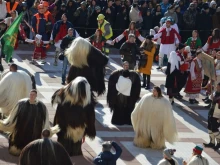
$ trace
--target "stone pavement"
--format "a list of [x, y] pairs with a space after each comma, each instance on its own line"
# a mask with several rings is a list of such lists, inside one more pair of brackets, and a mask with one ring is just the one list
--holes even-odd
[[[86, 141], [82, 146], [83, 152], [83, 156], [71, 157], [73, 164], [78, 165], [85, 165], [92, 164], [92, 160], [97, 154], [101, 152], [101, 142], [107, 140], [114, 140], [122, 147], [123, 152], [120, 158], [117, 162], [118, 165], [141, 165], [139, 164], [148, 165], [156, 165], [162, 157], [162, 150], [157, 150], [137, 148], [133, 144], [134, 132], [132, 126], [116, 126], [111, 124], [111, 113], [106, 103], [106, 93], [102, 96], [98, 97], [99, 104], [96, 107], [96, 126], [97, 134], [96, 138], [92, 141], [86, 137]], [[179, 141], [173, 144], [166, 143], [166, 146], [170, 148], [174, 148], [178, 151], [174, 155], [181, 165], [183, 160], [188, 160], [190, 157], [192, 152], [192, 148], [197, 144], [210, 141], [207, 132], [207, 117], [208, 109], [203, 108], [204, 104], [201, 99], [205, 97], [201, 95], [199, 105], [190, 105], [187, 98], [184, 97], [183, 100], [175, 100], [175, 104], [173, 106], [173, 110], [180, 139]], [[50, 103], [52, 94], [58, 89], [62, 87], [60, 78], [61, 74], [62, 62], [59, 62], [57, 67], [53, 66], [54, 54], [52, 48], [48, 53], [47, 63], [44, 65], [37, 63], [36, 65], [28, 64], [32, 54], [33, 46], [29, 45], [20, 45], [19, 50], [16, 50], [14, 54], [14, 62], [19, 65], [19, 69], [27, 70], [34, 75], [37, 83], [37, 89], [39, 93], [39, 99], [45, 103], [49, 111], [49, 118], [52, 123], [56, 109]], [[4, 136], [0, 135], [0, 165], [7, 165], [18, 164], [18, 158], [8, 154], [8, 144], [7, 140]], [[107, 81], [110, 74], [113, 70], [121, 68], [120, 57], [117, 53], [117, 51], [113, 51], [114, 54], [109, 54], [110, 58], [106, 74], [106, 84], [107, 86]], [[166, 92], [164, 85], [165, 79], [165, 75], [161, 72], [156, 70], [156, 66], [153, 66], [151, 79], [152, 85], [160, 86], [163, 90], [163, 92]], [[216, 165], [220, 164], [220, 157], [218, 152], [205, 148], [203, 154], [208, 158], [210, 165]], [[141, 89], [141, 96], [151, 91]], [[4, 68], [8, 68], [7, 64], [4, 62]], [[56, 141], [56, 135], [52, 138]], [[183, 96], [185, 92], [181, 92]]]

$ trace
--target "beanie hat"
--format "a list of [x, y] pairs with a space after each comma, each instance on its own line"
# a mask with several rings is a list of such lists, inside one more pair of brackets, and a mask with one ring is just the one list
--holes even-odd
[[190, 52], [191, 51], [190, 46], [186, 46], [185, 49], [185, 51]]
[[212, 0], [210, 3], [209, 7], [211, 8], [213, 5], [217, 5], [215, 1]]
[[193, 151], [196, 153], [201, 155], [201, 154], [203, 150], [203, 149], [202, 145], [199, 144], [194, 147], [196, 148], [193, 148]]
[[175, 151], [176, 153], [176, 150], [174, 149], [165, 149], [163, 152], [164, 156], [165, 154], [167, 158], [171, 159], [174, 154]]
[[204, 3], [202, 6], [202, 7], [204, 10], [209, 9], [209, 7], [208, 3]]
[[152, 35], [148, 35], [144, 38], [151, 40], [153, 40], [151, 39], [155, 37]]

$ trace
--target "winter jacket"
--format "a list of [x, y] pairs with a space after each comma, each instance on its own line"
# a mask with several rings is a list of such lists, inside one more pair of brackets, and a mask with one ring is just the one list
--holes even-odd
[[121, 147], [117, 144], [118, 143], [112, 142], [112, 146], [113, 146], [116, 152], [117, 153], [113, 154], [109, 151], [105, 151], [100, 153], [97, 157], [94, 158], [93, 163], [96, 165], [116, 165], [116, 162], [117, 160], [120, 156], [122, 152], [122, 151]]
[[[109, 22], [110, 23], [112, 27], [114, 27], [115, 21], [116, 11], [114, 7], [112, 5], [111, 7], [105, 6], [102, 10], [103, 15], [105, 16], [105, 20]], [[106, 13], [106, 11], [108, 9], [108, 7], [111, 11], [110, 15], [109, 13]]]
[[196, 18], [196, 14], [197, 14], [196, 10], [192, 10], [188, 8], [185, 12], [183, 16], [184, 24], [185, 22], [185, 29], [194, 29], [195, 28]]
[[164, 16], [169, 17], [169, 16], [173, 18], [176, 24], [178, 23], [178, 18], [176, 12], [170, 13], [172, 12], [169, 11], [165, 12]]
[[219, 28], [220, 30], [220, 12], [216, 12], [212, 17], [213, 26], [213, 30], [215, 28]]
[[160, 3], [162, 15], [166, 14], [164, 13], [167, 12], [168, 9], [170, 5], [169, 3], [165, 4], [163, 2], [161, 3]]
[[[67, 49], [72, 42], [75, 38], [75, 36], [73, 33], [73, 37], [71, 37], [68, 35], [67, 35], [63, 38], [61, 43], [60, 48], [63, 50]], [[75, 31], [74, 32], [75, 34]]]
[[209, 13], [206, 13], [203, 9], [200, 14], [197, 15], [196, 20], [196, 29], [199, 30], [211, 30], [212, 28], [212, 18]]
[[76, 25], [74, 24], [75, 26], [80, 27], [85, 27], [87, 22], [88, 16], [88, 14], [87, 9], [83, 10], [80, 6], [79, 8], [77, 8], [76, 12], [74, 14], [74, 18], [75, 20], [73, 21], [77, 24]]

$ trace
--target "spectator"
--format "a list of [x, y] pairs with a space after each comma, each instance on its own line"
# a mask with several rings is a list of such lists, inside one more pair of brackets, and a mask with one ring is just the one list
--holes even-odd
[[84, 1], [80, 3], [80, 7], [78, 8], [77, 9], [75, 13], [74, 14], [74, 20], [75, 24], [73, 24], [77, 27], [77, 31], [78, 31], [80, 36], [84, 38], [85, 38], [85, 30], [88, 17], [88, 14], [86, 6], [86, 2]]
[[210, 30], [212, 29], [212, 17], [210, 16], [208, 3], [205, 3], [202, 8], [201, 13], [197, 14], [196, 19], [196, 28], [197, 30], [201, 30], [203, 32], [200, 32], [200, 36], [202, 43], [205, 43], [206, 40], [210, 34]]
[[2, 0], [0, 0], [0, 12], [1, 10], [0, 15], [0, 22], [5, 19], [7, 14], [6, 1]]
[[66, 4], [63, 3], [61, 6], [61, 8], [62, 9], [58, 10], [58, 12], [55, 17], [55, 21], [59, 21], [63, 14], [67, 12], [66, 8]]
[[181, 10], [181, 14], [184, 14], [187, 9], [188, 6], [184, 3], [184, 0], [180, 0], [178, 4], [179, 5]]
[[123, 61], [128, 61], [129, 63], [129, 69], [133, 70], [136, 64], [136, 60], [137, 56], [138, 55], [140, 54], [139, 49], [137, 46], [137, 44], [135, 42], [135, 35], [133, 34], [129, 34], [128, 36], [128, 40], [122, 44], [122, 45], [119, 52], [122, 57], [122, 61], [125, 62]]
[[[62, 41], [63, 37], [65, 37], [67, 34], [69, 28], [73, 28], [73, 26], [67, 19], [66, 13], [61, 16], [61, 20], [57, 21], [54, 25], [52, 34], [51, 35], [50, 41], [54, 40], [56, 49], [55, 59], [54, 62], [54, 66], [57, 66], [58, 58], [58, 56], [60, 52], [60, 45]], [[77, 35], [78, 37], [78, 32]]]
[[209, 165], [209, 163], [207, 159], [206, 157], [205, 159], [205, 157], [201, 155], [203, 150], [203, 149], [202, 145], [196, 145], [194, 149], [193, 147], [193, 151], [192, 156], [190, 159], [188, 163], [185, 161], [183, 161], [183, 165], [195, 165], [193, 164], [202, 165]]
[[[121, 7], [123, 7], [121, 6], [121, 0], [115, 0], [114, 4], [113, 4], [113, 7], [115, 8], [115, 14], [116, 14], [121, 11]], [[115, 16], [116, 16], [116, 15]]]
[[216, 9], [217, 5], [215, 1], [213, 0], [212, 0], [210, 4], [209, 5], [209, 13], [212, 17], [216, 12]]
[[155, 10], [154, 8], [152, 12], [153, 14], [153, 27], [158, 26], [160, 26], [160, 23], [159, 23], [162, 17], [161, 7], [158, 3], [156, 7], [155, 8]]
[[160, 161], [157, 165], [179, 165], [177, 160], [173, 158], [174, 152], [176, 152], [176, 150], [174, 149], [164, 149], [163, 154], [163, 159], [161, 160]]
[[103, 14], [99, 14], [97, 18], [98, 23], [98, 27], [102, 32], [103, 37], [107, 40], [111, 38], [113, 35], [113, 33], [111, 25], [108, 21], [105, 20], [105, 16]]
[[184, 25], [183, 14], [181, 13], [181, 9], [179, 5], [178, 4], [175, 8], [175, 12], [177, 16], [178, 20], [178, 23], [177, 24], [179, 29], [183, 30], [184, 29]]
[[185, 31], [184, 36], [190, 36], [191, 34], [191, 30], [195, 29], [196, 17], [197, 12], [195, 8], [195, 4], [194, 3], [190, 3], [190, 4], [186, 11], [184, 12], [183, 17], [184, 22], [185, 26], [184, 25], [184, 30], [186, 30], [186, 33]]
[[47, 35], [48, 31], [51, 31], [52, 29], [52, 21], [50, 17], [49, 19], [49, 17], [45, 12], [44, 6], [41, 4], [39, 5], [38, 6], [38, 13], [33, 16], [32, 20], [31, 24], [32, 22], [32, 29], [35, 34], [39, 34], [42, 35], [42, 39], [43, 41], [47, 41], [49, 40], [49, 36]]
[[220, 29], [220, 7], [218, 7], [215, 14], [212, 16], [213, 28], [217, 28]]
[[141, 28], [143, 21], [143, 19], [141, 13], [138, 8], [138, 4], [137, 3], [133, 3], [133, 4], [130, 11], [129, 16], [130, 21], [134, 21], [136, 24], [136, 28], [139, 29]]
[[170, 5], [168, 8], [168, 10], [169, 11], [165, 12], [164, 16], [168, 17], [172, 17], [174, 21], [174, 23], [178, 24], [176, 23], [178, 23], [178, 19], [177, 15], [175, 11], [175, 6], [174, 5]]
[[145, 14], [148, 9], [148, 6], [146, 1], [142, 1], [140, 2], [141, 6], [140, 8], [139, 8], [141, 13], [143, 14], [144, 12]]
[[[65, 51], [76, 37], [76, 32], [73, 28], [69, 28], [68, 30], [68, 34], [63, 38], [61, 44], [60, 43], [60, 48], [64, 51]], [[64, 57], [62, 71], [62, 83], [60, 84], [65, 85], [66, 83], [65, 84], [66, 79], [66, 73], [68, 62], [68, 60], [66, 56], [65, 55], [64, 53]]]
[[142, 32], [142, 36], [145, 36], [149, 34], [149, 31], [152, 27], [153, 29], [153, 15], [151, 13], [151, 9], [147, 8], [149, 9], [144, 13], [143, 14], [143, 23], [142, 30], [143, 28]]
[[122, 9], [116, 14], [115, 26], [113, 27], [117, 30], [116, 31], [114, 35], [116, 35], [116, 36], [121, 34], [124, 30], [125, 29], [127, 28], [129, 21], [128, 15], [127, 14], [127, 10], [125, 6], [124, 6], [120, 8]]
[[[105, 165], [107, 164], [112, 165], [116, 165], [117, 160], [120, 156], [122, 152], [122, 150], [120, 146], [115, 142], [104, 142], [102, 145], [102, 151], [98, 156], [94, 158], [93, 163], [96, 165]], [[112, 154], [111, 151], [112, 146], [113, 146], [116, 152], [115, 154]]]
[[9, 0], [9, 2], [8, 0], [6, 4], [7, 12], [7, 17], [9, 17], [12, 10], [16, 10], [16, 12], [19, 8], [19, 3], [14, 0]]
[[98, 27], [97, 22], [97, 18], [98, 16], [101, 12], [101, 7], [100, 6], [96, 6], [95, 9], [95, 10], [92, 14], [88, 19], [89, 19], [88, 22], [88, 26], [86, 27], [88, 27], [87, 31], [87, 35], [90, 36], [95, 33], [95, 29], [99, 28]]
[[204, 3], [203, 0], [198, 0], [197, 3], [197, 9], [198, 7], [201, 11], [202, 8]]
[[96, 1], [94, 0], [92, 0], [91, 5], [89, 5], [87, 9], [88, 11], [88, 19], [95, 11], [95, 9], [97, 5], [96, 6]]
[[74, 14], [77, 8], [77, 5], [75, 1], [71, 0], [68, 0], [67, 4], [66, 5], [66, 12], [68, 20], [73, 24], [74, 24], [73, 19], [74, 21], [73, 12]]
[[113, 0], [107, 0], [107, 6], [103, 7], [102, 12], [104, 14], [105, 18], [105, 20], [109, 22], [110, 23], [112, 27], [114, 27], [115, 19], [116, 12], [114, 7], [113, 6]]
[[165, 11], [166, 13], [170, 5], [169, 2], [169, 0], [162, 0], [162, 2], [160, 3], [162, 15], [162, 17], [165, 13]]

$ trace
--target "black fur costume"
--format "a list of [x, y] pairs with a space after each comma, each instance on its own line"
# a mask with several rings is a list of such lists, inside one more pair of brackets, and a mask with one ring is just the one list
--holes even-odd
[[116, 89], [116, 83], [117, 83], [120, 76], [122, 75], [123, 69], [119, 70], [117, 70], [112, 73], [109, 78], [108, 89], [107, 98], [107, 102], [110, 108], [113, 112], [112, 121], [111, 119], [112, 124], [118, 125], [122, 125], [125, 124], [131, 125], [131, 114], [135, 106], [135, 104], [139, 98], [141, 89], [141, 83], [139, 75], [134, 71], [130, 71], [130, 77], [129, 77], [132, 82], [131, 93], [130, 91], [130, 96], [125, 96], [121, 94], [117, 94], [119, 93]]
[[90, 66], [84, 66], [81, 68], [76, 67], [72, 65], [71, 65], [67, 78], [67, 83], [71, 82], [74, 79], [79, 76], [85, 77], [88, 81], [91, 87], [91, 90], [95, 92], [99, 95], [103, 94], [105, 91], [105, 85], [104, 81], [105, 71], [105, 66], [106, 66], [108, 62], [108, 58], [99, 50], [95, 48], [95, 47], [91, 45], [91, 48], [89, 53], [87, 57], [88, 65]]
[[[19, 101], [10, 114], [4, 121], [0, 120], [0, 130], [6, 132], [10, 132], [9, 135], [9, 153], [13, 155], [18, 156], [23, 148], [29, 143], [34, 140], [39, 139], [41, 138], [41, 134], [43, 129], [46, 128], [50, 129], [49, 122], [49, 118], [47, 110], [45, 105], [40, 101], [36, 101], [34, 105], [30, 103], [28, 98]], [[56, 133], [59, 131], [55, 132]]]
[[[61, 129], [59, 133], [57, 134], [58, 136], [58, 142], [60, 142], [64, 147], [66, 149], [70, 156], [81, 155], [82, 155], [81, 144], [82, 146], [82, 140], [83, 136], [89, 136], [90, 139], [94, 139], [96, 135], [95, 122], [95, 106], [96, 102], [91, 93], [91, 90], [89, 96], [86, 93], [85, 84], [89, 85], [87, 81], [83, 81], [83, 82], [78, 83], [76, 87], [78, 91], [78, 96], [73, 97], [73, 90], [72, 92], [73, 86], [71, 81], [67, 86], [66, 86], [56, 91], [52, 97], [52, 104], [56, 103], [58, 104], [54, 120], [54, 125], [59, 124], [60, 129]], [[84, 106], [82, 106], [82, 100], [86, 98], [87, 97], [92, 97], [90, 98], [91, 102]], [[77, 97], [80, 98], [74, 103], [73, 104], [72, 100]]]

